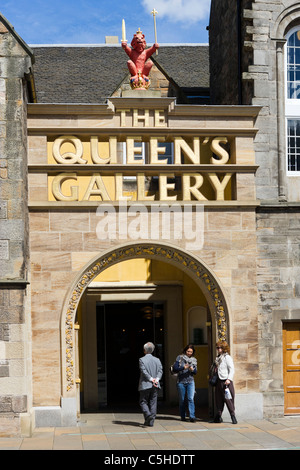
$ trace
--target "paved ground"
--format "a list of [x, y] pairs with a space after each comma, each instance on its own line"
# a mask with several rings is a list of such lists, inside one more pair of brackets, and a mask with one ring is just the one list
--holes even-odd
[[[198, 419], [195, 423], [181, 422], [175, 414], [159, 414], [153, 427], [144, 427], [141, 413], [133, 413], [112, 412], [97, 414], [82, 414], [77, 426], [68, 428], [40, 428], [35, 430], [32, 437], [16, 438], [0, 438], [0, 450], [103, 450], [103, 458], [117, 458], [121, 452], [113, 454], [112, 451], [122, 451], [127, 455], [140, 455], [134, 451], [141, 450], [156, 453], [167, 451], [171, 454], [182, 454], [182, 451], [189, 451], [188, 455], [196, 454], [200, 450], [300, 450], [300, 417], [286, 417], [277, 419], [253, 421], [240, 421], [234, 426], [228, 419], [220, 424], [212, 423], [207, 419]], [[150, 463], [164, 463], [154, 461]]]

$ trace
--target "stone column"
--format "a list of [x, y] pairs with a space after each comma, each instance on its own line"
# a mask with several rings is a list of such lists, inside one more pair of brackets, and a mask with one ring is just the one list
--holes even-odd
[[285, 87], [285, 63], [283, 50], [286, 40], [276, 40], [276, 61], [277, 83], [277, 120], [278, 130], [277, 134], [278, 144], [278, 195], [279, 201], [287, 201], [286, 192], [287, 187], [286, 184], [286, 167], [285, 160], [286, 162], [285, 119], [285, 99], [284, 95]]

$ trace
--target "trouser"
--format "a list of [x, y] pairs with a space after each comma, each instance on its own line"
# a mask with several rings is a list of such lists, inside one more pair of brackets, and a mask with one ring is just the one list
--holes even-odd
[[226, 404], [228, 410], [231, 416], [236, 414], [235, 413], [235, 407], [234, 403], [235, 393], [233, 382], [231, 380], [228, 386], [232, 397], [231, 399], [226, 399], [225, 396], [225, 380], [222, 380], [218, 379], [216, 387], [215, 397], [216, 403], [217, 415], [221, 417], [224, 408], [224, 404]]
[[143, 413], [145, 420], [151, 417], [151, 420], [154, 421], [157, 411], [158, 388], [153, 386], [153, 387], [145, 390], [141, 390], [140, 393], [139, 404]]
[[187, 396], [187, 400], [189, 413], [189, 418], [191, 419], [195, 419], [195, 408], [194, 401], [195, 389], [195, 385], [194, 380], [193, 382], [187, 383], [177, 383], [177, 387], [179, 398], [179, 405], [180, 415], [183, 420], [185, 417], [185, 396]]

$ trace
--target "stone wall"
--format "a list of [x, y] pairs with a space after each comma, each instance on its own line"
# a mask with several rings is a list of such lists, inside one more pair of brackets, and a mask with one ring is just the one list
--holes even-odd
[[[64, 302], [69, 294], [74, 280], [83, 269], [95, 258], [110, 248], [118, 250], [120, 243], [107, 240], [102, 241], [97, 238], [96, 227], [99, 221], [95, 210], [31, 210], [30, 215], [31, 251], [31, 294], [33, 370], [34, 379], [33, 390], [33, 406], [59, 406], [61, 393], [61, 361], [64, 361], [64, 355], [60, 354], [61, 317]], [[194, 254], [207, 265], [222, 283], [231, 310], [230, 327], [233, 354], [237, 372], [236, 393], [245, 394], [258, 391], [258, 380], [257, 315], [256, 304], [257, 294], [255, 285], [256, 267], [254, 261], [256, 256], [255, 213], [253, 209], [227, 209], [221, 210], [208, 210], [205, 215], [204, 247]], [[185, 249], [185, 240], [172, 240], [173, 245], [177, 244], [178, 248]], [[131, 240], [122, 240], [130, 244]]]
[[[72, 371], [69, 367], [70, 348], [65, 348], [66, 341], [60, 341], [66, 334], [66, 319], [76, 306], [76, 297], [81, 288], [73, 283], [84, 274], [85, 270], [93, 271], [96, 260], [112, 249], [111, 259], [115, 259], [121, 246], [136, 243], [130, 236], [119, 238], [118, 223], [116, 229], [116, 239], [101, 240], [97, 236], [96, 229], [100, 219], [95, 210], [102, 203], [101, 196], [93, 200], [62, 201], [49, 199], [48, 171], [60, 172], [60, 164], [52, 165], [53, 143], [52, 135], [59, 135], [60, 129], [69, 128], [67, 134], [82, 136], [86, 132], [93, 134], [104, 128], [108, 135], [117, 132], [121, 124], [118, 112], [113, 115], [96, 113], [97, 105], [78, 110], [58, 108], [54, 105], [40, 106], [30, 105], [28, 119], [30, 239], [31, 265], [31, 301], [33, 368], [33, 407], [38, 409], [39, 416], [48, 406], [58, 408], [61, 402], [61, 390], [65, 391], [64, 399], [74, 392], [74, 386], [70, 392], [65, 390], [66, 376]], [[204, 217], [204, 245], [196, 249], [194, 254], [222, 284], [222, 295], [226, 296], [229, 313], [229, 336], [237, 372], [236, 389], [239, 399], [245, 406], [259, 390], [256, 270], [256, 243], [254, 174], [250, 172], [236, 174], [236, 200], [220, 201], [206, 201]], [[232, 146], [237, 167], [254, 164], [253, 137], [249, 135], [240, 135], [240, 128], [252, 130], [255, 115], [246, 116], [235, 116], [234, 111], [217, 107], [203, 127], [206, 133], [210, 125], [211, 133], [217, 132], [220, 127], [232, 126], [232, 133], [237, 135]], [[195, 118], [195, 113], [203, 111], [190, 107], [176, 108], [168, 114], [168, 135], [180, 130], [181, 134], [197, 132], [201, 127], [201, 117]], [[164, 239], [161, 231], [156, 243], [168, 247], [168, 242], [180, 250], [187, 250], [185, 235], [178, 239]], [[142, 122], [134, 131], [142, 134], [149, 130]], [[148, 238], [139, 237], [138, 244], [151, 243]], [[162, 98], [157, 106], [161, 109], [165, 107], [166, 98]], [[132, 124], [129, 118], [125, 130], [130, 135]], [[121, 99], [117, 102], [119, 110], [125, 103]], [[149, 213], [147, 226], [151, 225]], [[131, 105], [126, 101], [126, 110]], [[204, 119], [208, 119], [207, 110]], [[79, 171], [79, 165], [73, 169]], [[136, 106], [141, 104], [135, 101]]]
[[259, 131], [255, 140], [256, 163], [260, 166], [256, 177], [257, 197], [262, 200], [262, 205], [257, 214], [258, 266], [257, 288], [259, 296], [258, 305], [260, 332], [260, 365], [261, 389], [264, 394], [264, 412], [266, 416], [275, 416], [282, 415], [284, 411], [282, 348], [282, 319], [300, 319], [299, 300], [299, 292], [297, 280], [299, 269], [299, 248], [297, 232], [299, 228], [299, 208], [297, 200], [289, 200], [288, 179], [286, 175], [286, 155], [284, 79], [285, 70], [284, 47], [284, 35], [289, 26], [300, 22], [298, 2], [278, 0], [270, 3], [257, 0], [252, 3], [252, 9], [244, 10], [244, 17], [253, 19], [253, 27], [247, 29], [251, 35], [244, 47], [251, 47], [253, 51], [253, 63], [243, 74], [243, 79], [253, 80], [253, 91], [252, 104], [262, 106], [257, 123]]
[[[257, 211], [257, 242], [258, 246], [257, 273], [260, 368], [261, 390], [264, 394], [264, 411], [267, 416], [282, 415], [284, 407], [282, 353], [282, 319], [300, 319], [299, 300], [299, 290], [297, 280], [299, 272], [299, 242], [297, 234], [299, 227], [299, 192], [290, 190], [291, 180], [297, 185], [297, 177], [287, 178], [286, 165], [284, 75], [285, 71], [284, 52], [284, 36], [290, 27], [300, 24], [299, 2], [291, 0], [266, 2], [262, 0], [248, 2], [242, 1], [240, 39], [241, 63], [239, 80], [241, 84], [242, 104], [251, 104], [262, 107], [256, 123], [258, 131], [254, 144], [256, 162], [259, 166], [256, 176], [256, 194], [262, 205]], [[211, 47], [210, 51], [213, 64], [223, 63], [222, 78], [224, 83], [232, 81], [228, 51], [222, 47], [232, 36], [233, 23], [226, 20], [226, 15], [217, 17], [217, 8], [222, 3], [222, 11], [231, 11], [233, 15], [236, 2], [232, 0], [212, 0], [214, 16], [211, 21], [212, 26], [216, 21], [220, 30], [217, 34], [213, 27], [210, 31]], [[212, 77], [212, 94], [219, 104], [236, 104], [237, 77], [229, 89]], [[234, 42], [233, 50], [236, 55], [237, 50]], [[218, 44], [215, 40], [224, 41]]]
[[[212, 104], [250, 104], [262, 107], [257, 122], [258, 132], [255, 141], [256, 162], [259, 166], [256, 176], [256, 185], [257, 197], [262, 200], [271, 201], [285, 201], [289, 199], [299, 202], [298, 177], [293, 176], [288, 178], [286, 174], [286, 155], [285, 150], [286, 144], [285, 125], [285, 62], [284, 53], [285, 35], [290, 28], [298, 24], [300, 20], [299, 2], [294, 0], [266, 2], [262, 0], [249, 1], [245, 0], [238, 2], [234, 0], [213, 0], [209, 35], [210, 49], [211, 87]], [[239, 3], [240, 12], [236, 9]]]
[[274, 205], [274, 207], [260, 209], [257, 214], [258, 253], [257, 283], [259, 295], [259, 325], [260, 347], [260, 366], [261, 386], [264, 396], [266, 416], [275, 416], [283, 413], [283, 377], [282, 354], [282, 320], [300, 320], [300, 291], [299, 278], [300, 270], [299, 261], [300, 257], [299, 240], [300, 216], [298, 208], [284, 208]]
[[25, 312], [27, 299], [26, 294], [28, 254], [28, 219], [27, 196], [27, 85], [24, 76], [30, 72], [31, 60], [30, 51], [17, 36], [6, 21], [0, 15], [0, 435], [6, 435], [20, 433], [22, 425], [19, 414], [27, 411], [28, 399], [28, 347], [29, 319]]
[[238, 1], [232, 0], [212, 0], [211, 5], [211, 14], [209, 26], [210, 68], [210, 82], [211, 104], [251, 104], [251, 98], [252, 80], [242, 83], [240, 74], [248, 69], [248, 65], [252, 63], [253, 59], [252, 57], [253, 53], [252, 49], [243, 50], [241, 46], [241, 38], [246, 41], [249, 35], [248, 30], [252, 23], [252, 17], [248, 18], [242, 15], [242, 11], [250, 6], [251, 1], [247, 0]]
[[[272, 19], [278, 11], [278, 2], [266, 3], [258, 1], [254, 2], [248, 1], [237, 2], [233, 0], [213, 0], [209, 34], [210, 44], [211, 88], [212, 104], [249, 104], [262, 106], [256, 125], [259, 130], [255, 142], [256, 162], [259, 166], [256, 177], [257, 198], [262, 199], [278, 199], [278, 156], [277, 133], [276, 56], [276, 42], [271, 39]], [[237, 4], [240, 4], [240, 11], [237, 10]]]
[[[235, 2], [218, 1], [216, 0], [211, 2], [211, 14], [209, 28], [210, 62], [210, 76], [211, 104], [223, 104], [227, 103], [238, 104], [239, 100], [238, 81], [238, 35], [236, 14], [237, 10]], [[220, 29], [220, 21], [222, 26]]]

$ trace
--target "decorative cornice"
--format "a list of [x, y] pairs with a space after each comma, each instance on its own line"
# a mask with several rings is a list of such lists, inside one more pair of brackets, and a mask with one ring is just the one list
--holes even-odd
[[[85, 210], [95, 210], [102, 205], [113, 205], [117, 210], [119, 206], [119, 201], [90, 201], [86, 202], [80, 201], [33, 201], [28, 203], [28, 208], [30, 212], [36, 211], [53, 210], [76, 210], [80, 211]], [[254, 209], [260, 205], [260, 200], [228, 200], [220, 201], [216, 200], [212, 201], [182, 201], [175, 201], [177, 205], [182, 205], [182, 207], [189, 205], [193, 207], [202, 205], [207, 209], [220, 209], [233, 210], [241, 208], [252, 208]], [[137, 204], [141, 204], [145, 207], [149, 207], [165, 203], [170, 204], [170, 201], [162, 201], [139, 201], [127, 202], [127, 207], [136, 207]]]
[[170, 164], [166, 165], [144, 164], [143, 166], [139, 165], [109, 164], [80, 164], [82, 165], [74, 164], [29, 164], [28, 169], [29, 173], [46, 173], [73, 172], [75, 171], [85, 173], [93, 171], [101, 171], [101, 173], [108, 175], [114, 175], [117, 171], [125, 175], [132, 175], [133, 173], [140, 172], [151, 175], [156, 175], [159, 173], [169, 173], [182, 174], [183, 171], [187, 172], [191, 172], [238, 173], [255, 173], [259, 167], [258, 165], [244, 164], [226, 164], [222, 165], [210, 164]]

